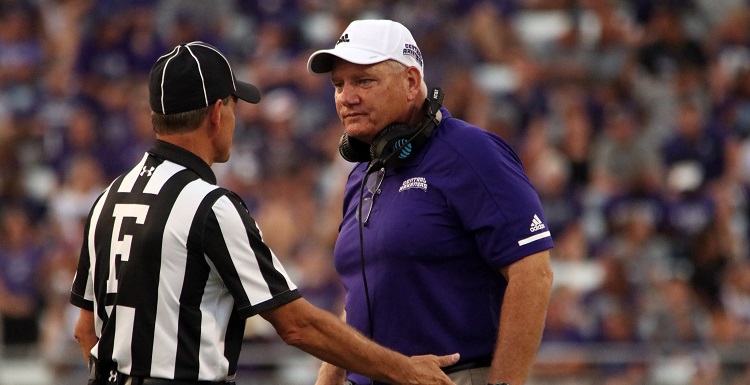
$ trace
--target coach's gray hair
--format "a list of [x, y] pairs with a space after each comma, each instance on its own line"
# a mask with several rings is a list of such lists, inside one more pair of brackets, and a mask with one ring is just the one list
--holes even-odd
[[[389, 60], [385, 63], [388, 63], [393, 71], [396, 72], [401, 72], [406, 70], [407, 66], [397, 61], [393, 60]], [[427, 95], [427, 86], [423, 76], [422, 78], [420, 86], [421, 90], [424, 95]]]

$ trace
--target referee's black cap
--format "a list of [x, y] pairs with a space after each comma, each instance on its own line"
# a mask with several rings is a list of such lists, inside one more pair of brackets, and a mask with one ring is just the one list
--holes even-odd
[[189, 43], [178, 45], [169, 52], [158, 59], [151, 70], [149, 80], [149, 100], [152, 111], [161, 114], [171, 114], [190, 111], [206, 107], [212, 104], [217, 100], [233, 95], [249, 103], [258, 103], [261, 98], [259, 90], [253, 85], [249, 83], [238, 81], [235, 76], [228, 60], [218, 49], [206, 43], [199, 41], [194, 41]]

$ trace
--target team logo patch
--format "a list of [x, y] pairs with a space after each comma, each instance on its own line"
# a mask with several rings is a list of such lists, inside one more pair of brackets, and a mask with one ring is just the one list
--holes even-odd
[[426, 192], [428, 186], [425, 177], [414, 177], [416, 178], [411, 178], [404, 181], [399, 189], [399, 193], [400, 192], [410, 189], [417, 188], [421, 189]]
[[540, 230], [545, 229], [546, 226], [545, 226], [536, 214], [535, 214], [532, 221], [530, 225], [530, 230], [531, 232], [535, 232]]

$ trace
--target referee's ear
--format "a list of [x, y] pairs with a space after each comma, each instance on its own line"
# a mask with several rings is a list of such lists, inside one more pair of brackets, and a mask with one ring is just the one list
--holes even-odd
[[224, 108], [221, 108], [225, 105], [221, 99], [217, 99], [210, 107], [207, 116], [208, 122], [206, 129], [206, 134], [210, 137], [214, 137], [221, 138], [220, 132], [222, 128], [222, 125], [226, 125], [226, 123], [222, 121], [229, 118], [226, 114], [232, 112], [228, 109]]
[[222, 117], [221, 116], [222, 111], [221, 106], [222, 108], [223, 103], [221, 99], [217, 99], [211, 107], [208, 115], [211, 125], [218, 127]]

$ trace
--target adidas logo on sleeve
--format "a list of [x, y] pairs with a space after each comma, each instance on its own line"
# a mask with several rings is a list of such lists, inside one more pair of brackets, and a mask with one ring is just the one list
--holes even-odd
[[545, 229], [546, 226], [545, 226], [536, 214], [535, 214], [532, 221], [530, 225], [530, 230], [531, 232], [535, 232], [540, 230]]
[[535, 214], [530, 225], [530, 232], [533, 234], [526, 238], [519, 240], [518, 243], [519, 246], [523, 246], [542, 239], [546, 238], [551, 237], [550, 231], [546, 231], [538, 232], [541, 230], [545, 229], [546, 227], [539, 217]]

